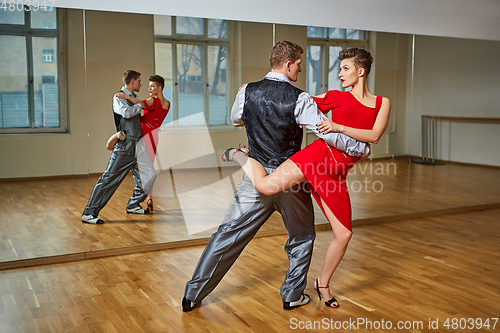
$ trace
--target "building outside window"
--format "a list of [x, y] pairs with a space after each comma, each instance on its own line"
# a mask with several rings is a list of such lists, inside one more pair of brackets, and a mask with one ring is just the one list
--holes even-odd
[[42, 84], [51, 83], [55, 83], [55, 77], [53, 76], [42, 76]]
[[43, 60], [42, 61], [47, 63], [50, 62], [54, 62], [54, 50], [43, 50], [42, 53]]
[[58, 48], [59, 44], [58, 29], [58, 13], [56, 8], [48, 8], [46, 10], [0, 11], [0, 49], [9, 51], [0, 51], [0, 133], [58, 132], [65, 130], [65, 117], [61, 116], [59, 97], [59, 69]]
[[200, 126], [205, 124], [209, 126], [226, 125], [230, 122], [228, 112], [230, 108], [228, 99], [229, 91], [229, 22], [225, 20], [167, 16], [154, 15], [155, 48], [155, 63], [156, 73], [165, 78], [164, 97], [172, 102], [170, 111], [164, 123], [168, 126]]

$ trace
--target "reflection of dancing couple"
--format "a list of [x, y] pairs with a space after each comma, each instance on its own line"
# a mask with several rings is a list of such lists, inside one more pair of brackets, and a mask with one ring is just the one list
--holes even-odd
[[[330, 279], [345, 253], [351, 236], [351, 209], [346, 180], [347, 172], [361, 156], [369, 152], [368, 142], [376, 143], [387, 127], [390, 110], [390, 100], [372, 94], [368, 89], [366, 80], [371, 67], [372, 58], [369, 52], [355, 48], [341, 51], [339, 55], [341, 61], [340, 76], [343, 88], [353, 87], [350, 92], [330, 91], [314, 98], [291, 85], [290, 81], [295, 82], [300, 71], [302, 47], [289, 42], [278, 42], [272, 50], [270, 60], [272, 69], [262, 81], [251, 83], [243, 87], [238, 93], [230, 115], [234, 125], [246, 127], [249, 149], [228, 149], [223, 155], [223, 160], [232, 160], [240, 164], [245, 173], [221, 225], [211, 238], [202, 255], [190, 281], [186, 285], [182, 306], [184, 312], [192, 311], [218, 284], [248, 243], [275, 210], [281, 212], [288, 234], [288, 239], [285, 245], [290, 264], [280, 291], [284, 310], [290, 310], [309, 303], [310, 297], [304, 293], [315, 238], [313, 206], [310, 196], [303, 187], [303, 182], [307, 180], [312, 193], [331, 225], [334, 237], [327, 249], [322, 269], [314, 284], [315, 290], [328, 307], [337, 308], [339, 304], [329, 291]], [[300, 151], [303, 134], [302, 125], [314, 132], [320, 138]], [[332, 122], [323, 117], [316, 107], [324, 113], [332, 111]], [[329, 186], [320, 186], [326, 182], [336, 184], [336, 191], [328, 191]]]
[[[130, 170], [136, 185], [126, 207], [126, 213], [142, 214], [149, 213], [153, 206], [150, 195], [156, 178], [156, 173], [153, 165], [158, 141], [157, 129], [160, 127], [168, 112], [170, 104], [163, 96], [164, 80], [161, 76], [155, 75], [149, 78], [149, 98], [141, 102], [134, 93], [140, 91], [141, 85], [140, 73], [129, 69], [124, 74], [123, 80], [125, 85], [120, 92], [113, 97], [113, 108], [115, 119], [115, 123], [118, 133], [109, 139], [107, 146], [112, 152], [106, 170], [96, 183], [82, 216], [82, 222], [93, 224], [103, 224], [103, 220], [98, 217], [99, 213], [107, 203]], [[148, 196], [147, 209], [143, 209], [140, 205]]]

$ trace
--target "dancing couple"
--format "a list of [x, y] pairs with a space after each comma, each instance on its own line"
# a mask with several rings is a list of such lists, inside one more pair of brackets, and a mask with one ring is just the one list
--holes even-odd
[[[184, 312], [192, 311], [218, 284], [248, 243], [276, 209], [282, 214], [288, 237], [285, 247], [290, 264], [280, 291], [284, 310], [291, 310], [309, 303], [311, 298], [304, 293], [315, 238], [313, 206], [309, 192], [305, 188], [306, 182], [331, 225], [334, 236], [327, 250], [322, 270], [313, 285], [320, 299], [324, 299], [327, 307], [338, 308], [340, 303], [330, 294], [329, 282], [345, 252], [351, 236], [351, 210], [346, 181], [347, 173], [357, 160], [369, 154], [370, 146], [366, 142], [376, 143], [387, 127], [391, 103], [387, 98], [377, 97], [368, 91], [366, 79], [371, 67], [372, 58], [369, 52], [355, 48], [342, 51], [339, 56], [341, 63], [340, 77], [344, 88], [353, 87], [350, 92], [330, 91], [314, 98], [292, 85], [297, 79], [301, 66], [303, 49], [294, 43], [283, 41], [275, 45], [270, 54], [271, 70], [263, 80], [243, 86], [238, 93], [231, 112], [231, 119], [234, 126], [246, 126], [249, 148], [228, 149], [223, 155], [223, 160], [232, 160], [241, 165], [245, 173], [221, 225], [211, 238], [202, 255], [190, 281], [186, 285], [182, 306]], [[320, 138], [302, 150], [303, 126], [315, 133]], [[329, 192], [325, 182], [333, 182], [336, 186], [336, 192]], [[323, 114], [331, 110], [333, 122], [326, 119]]]
[[[156, 178], [156, 173], [153, 165], [158, 141], [158, 130], [169, 111], [170, 103], [163, 96], [164, 80], [160, 75], [154, 75], [149, 78], [149, 98], [145, 100], [139, 100], [135, 92], [139, 92], [142, 85], [139, 71], [128, 70], [123, 75], [124, 88], [113, 97], [113, 110], [117, 133], [110, 138], [107, 143], [107, 148], [112, 151], [106, 170], [96, 183], [82, 216], [82, 222], [93, 224], [104, 224], [103, 220], [98, 217], [99, 213], [104, 207], [130, 170], [136, 185], [126, 207], [126, 212], [134, 214], [146, 214], [153, 210], [153, 202], [150, 195]], [[147, 199], [148, 209], [143, 209], [139, 204]]]

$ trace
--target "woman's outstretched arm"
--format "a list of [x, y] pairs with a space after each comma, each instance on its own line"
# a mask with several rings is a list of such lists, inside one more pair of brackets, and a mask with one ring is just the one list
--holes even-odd
[[373, 127], [371, 130], [359, 129], [337, 124], [327, 119], [322, 122], [318, 125], [318, 130], [324, 134], [332, 132], [337, 132], [342, 133], [351, 137], [357, 140], [376, 144], [385, 131], [388, 125], [391, 106], [390, 100], [384, 96], [382, 103], [381, 108], [378, 114]]
[[133, 97], [124, 93], [124, 92], [121, 91], [116, 94], [116, 96], [119, 98], [128, 100], [134, 104], [141, 104], [144, 108], [144, 101]]
[[265, 195], [271, 195], [282, 191], [290, 187], [301, 183], [306, 180], [300, 169], [291, 160], [287, 160], [278, 167], [278, 168], [268, 175], [263, 165], [256, 160], [248, 156], [244, 153], [240, 151], [236, 151], [232, 157], [232, 160], [239, 164], [256, 189], [261, 193]]

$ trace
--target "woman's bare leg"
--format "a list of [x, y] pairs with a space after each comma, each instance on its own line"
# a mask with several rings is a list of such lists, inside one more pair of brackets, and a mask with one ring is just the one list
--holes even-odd
[[[156, 148], [158, 144], [158, 129], [156, 129], [151, 132], [147, 134], [141, 139], [145, 144], [147, 153], [150, 158], [152, 164], [154, 165], [156, 154]], [[154, 209], [153, 200], [152, 192], [153, 194], [153, 185], [146, 199], [147, 208], [151, 211], [155, 210]]]
[[151, 187], [151, 189], [146, 199], [146, 203], [148, 208], [150, 208], [151, 212], [153, 209], [153, 197], [152, 195], [153, 191], [153, 187]]
[[307, 179], [293, 161], [287, 160], [283, 163], [274, 171], [268, 175], [263, 165], [256, 160], [247, 156], [246, 154], [239, 151], [235, 152], [231, 159], [240, 165], [247, 176], [251, 181], [257, 190], [263, 194], [270, 195], [280, 192], [290, 187], [301, 183]]
[[119, 140], [120, 132], [116, 132], [118, 133], [113, 134], [108, 140], [106, 147], [107, 149], [112, 151], [114, 148], [115, 143]]
[[150, 195], [148, 195], [146, 200], [147, 208], [151, 213], [154, 209], [153, 202], [153, 197]]
[[[324, 263], [318, 279], [319, 287], [323, 287], [328, 286], [331, 278], [343, 257], [346, 251], [349, 242], [351, 238], [352, 232], [342, 225], [322, 199], [321, 200], [321, 204], [330, 222], [333, 231], [334, 237], [327, 249], [325, 255]], [[319, 288], [318, 290], [320, 291], [325, 301], [332, 299], [332, 296], [328, 288]], [[339, 303], [334, 303], [331, 305], [336, 305]]]

